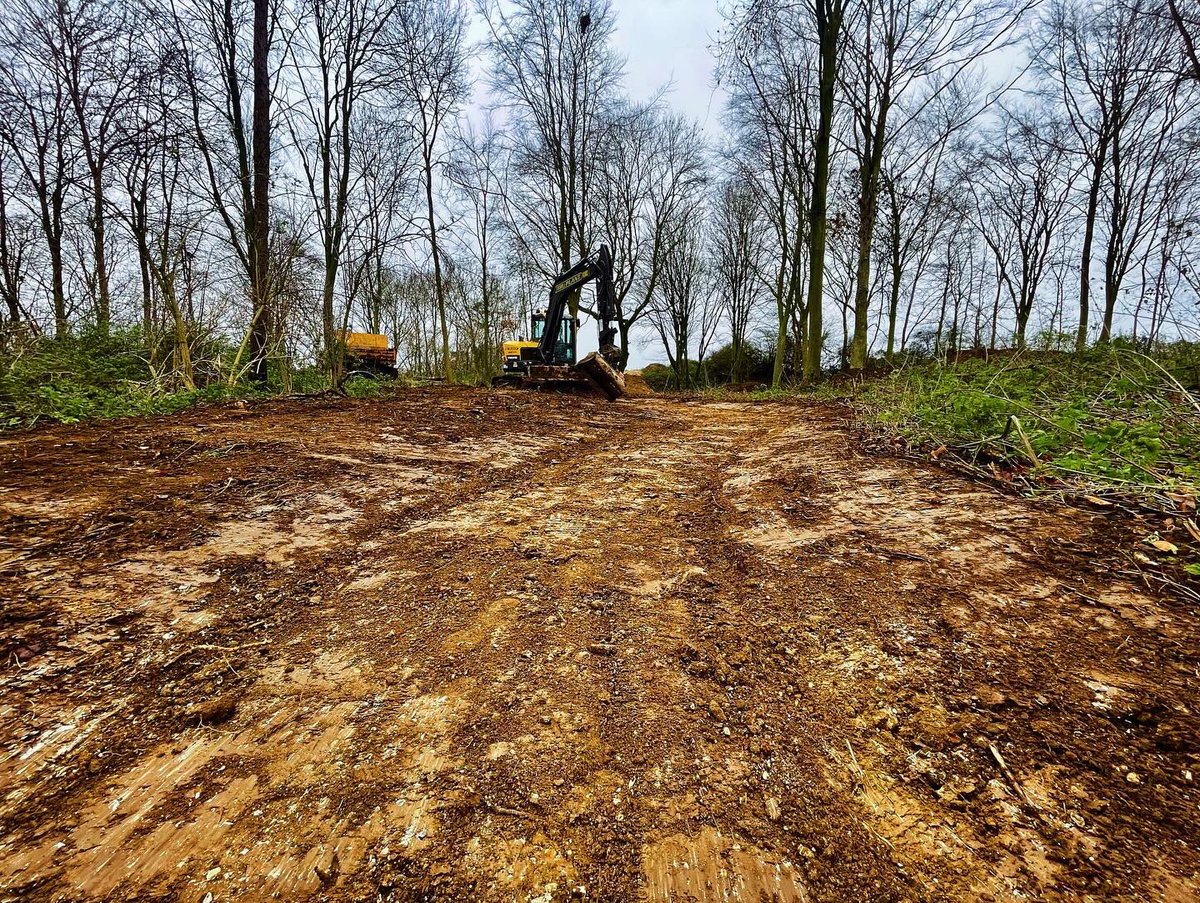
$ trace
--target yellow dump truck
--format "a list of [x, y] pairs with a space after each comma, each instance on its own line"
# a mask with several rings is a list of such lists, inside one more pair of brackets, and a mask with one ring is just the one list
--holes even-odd
[[397, 375], [396, 364], [396, 350], [389, 347], [387, 335], [379, 334], [339, 331], [338, 337], [344, 349], [344, 368], [346, 372], [363, 372], [393, 376]]

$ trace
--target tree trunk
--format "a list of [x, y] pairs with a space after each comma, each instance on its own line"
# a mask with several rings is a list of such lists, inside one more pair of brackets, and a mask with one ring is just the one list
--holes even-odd
[[10, 228], [7, 211], [8, 199], [2, 177], [0, 180], [0, 268], [4, 269], [0, 277], [0, 287], [3, 291], [10, 325], [15, 328], [19, 323], [21, 315], [19, 297], [20, 266], [18, 254], [15, 260], [8, 243]]
[[102, 334], [107, 334], [110, 328], [111, 314], [111, 297], [105, 244], [106, 240], [103, 182], [103, 167], [97, 164], [93, 169], [93, 208], [91, 212], [94, 256], [98, 289], [97, 300], [97, 328]]
[[806, 384], [815, 381], [820, 374], [823, 345], [822, 305], [826, 242], [827, 196], [830, 171], [831, 140], [834, 111], [834, 94], [837, 72], [838, 37], [841, 27], [841, 0], [817, 0], [817, 28], [821, 57], [819, 92], [819, 123], [814, 148], [814, 172], [810, 208], [810, 260], [807, 304], [809, 317], [808, 334], [803, 371]]
[[185, 389], [191, 390], [195, 387], [192, 361], [190, 355], [190, 344], [186, 322], [176, 294], [174, 275], [160, 279], [160, 287], [163, 298], [172, 316], [174, 331], [176, 370]]
[[69, 330], [66, 305], [64, 281], [64, 266], [62, 248], [62, 238], [60, 234], [48, 236], [48, 246], [51, 268], [51, 288], [55, 322], [55, 336], [61, 338], [66, 336]]
[[889, 193], [891, 198], [893, 214], [891, 218], [889, 239], [890, 243], [889, 252], [891, 267], [891, 281], [888, 314], [888, 325], [886, 357], [889, 362], [893, 359], [894, 353], [900, 291], [902, 275], [901, 266], [899, 223], [899, 215], [896, 209], [897, 200], [894, 184], [889, 180]]
[[786, 352], [786, 340], [789, 324], [788, 313], [785, 298], [781, 292], [777, 297], [777, 331], [775, 347], [775, 357], [772, 376], [772, 388], [780, 388], [782, 384], [782, 376], [784, 368], [784, 360]]
[[1122, 169], [1121, 149], [1118, 132], [1112, 142], [1112, 201], [1105, 260], [1105, 289], [1103, 318], [1099, 343], [1108, 343], [1111, 338], [1113, 318], [1120, 285], [1120, 276], [1118, 272], [1118, 248], [1123, 238], [1121, 231], [1123, 218], [1123, 208], [1121, 191]]
[[322, 324], [324, 341], [327, 352], [331, 381], [334, 386], [340, 385], [344, 368], [344, 343], [338, 339], [334, 317], [334, 297], [338, 260], [336, 251], [326, 246], [324, 272], [322, 288]]
[[267, 360], [270, 319], [269, 315], [270, 285], [269, 279], [270, 171], [271, 150], [270, 121], [271, 90], [268, 67], [269, 41], [269, 0], [254, 0], [253, 88], [252, 132], [253, 152], [253, 224], [251, 266], [252, 320], [250, 342], [252, 361], [251, 373], [256, 382], [265, 383], [268, 377]]
[[880, 105], [870, 138], [870, 148], [862, 170], [857, 262], [854, 309], [854, 331], [850, 354], [850, 369], [858, 371], [866, 368], [868, 349], [867, 334], [871, 280], [871, 254], [877, 213], [880, 176], [889, 103], [886, 89], [878, 101]]
[[629, 335], [631, 324], [623, 318], [618, 321], [618, 328], [620, 339], [620, 358], [618, 370], [624, 372], [628, 364], [629, 354]]
[[[1014, 340], [1014, 344], [1017, 349], [1024, 349], [1026, 344], [1026, 334], [1027, 326], [1030, 310], [1026, 309], [1018, 312], [1017, 319], [1017, 326]], [[1021, 305], [1024, 306], [1024, 301]]]
[[1103, 169], [1107, 154], [1107, 146], [1108, 138], [1106, 133], [1098, 145], [1089, 188], [1085, 216], [1085, 228], [1081, 252], [1080, 273], [1079, 317], [1076, 339], [1076, 351], [1081, 353], [1086, 349], [1088, 336], [1090, 312], [1090, 277], [1091, 261], [1099, 197], [1103, 175]]
[[440, 252], [438, 243], [433, 195], [433, 165], [430, 150], [427, 146], [424, 163], [426, 210], [428, 221], [430, 244], [434, 273], [435, 294], [441, 339], [442, 372], [445, 379], [449, 382], [453, 378], [451, 363], [448, 320], [443, 282], [441, 272]]

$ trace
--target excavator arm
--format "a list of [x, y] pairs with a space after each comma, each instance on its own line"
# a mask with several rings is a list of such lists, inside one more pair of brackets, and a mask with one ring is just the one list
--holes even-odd
[[600, 322], [599, 353], [612, 367], [616, 367], [620, 358], [620, 349], [615, 342], [617, 334], [616, 322], [620, 313], [613, 280], [612, 256], [607, 245], [601, 245], [597, 253], [585, 258], [558, 275], [551, 287], [544, 328], [537, 352], [542, 363], [553, 363], [555, 346], [563, 320], [569, 310], [573, 316], [578, 307], [578, 298], [583, 286], [592, 281], [596, 281], [597, 314]]

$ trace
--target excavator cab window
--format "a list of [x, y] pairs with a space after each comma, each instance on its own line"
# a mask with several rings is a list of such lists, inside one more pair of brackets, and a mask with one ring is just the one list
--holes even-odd
[[[558, 365], [572, 365], [576, 364], [577, 335], [579, 320], [566, 316], [561, 321], [557, 340], [554, 345], [551, 363]], [[546, 316], [542, 312], [532, 315], [531, 322], [531, 339], [536, 342], [540, 341], [544, 333]]]
[[555, 346], [555, 361], [573, 366], [576, 362], [576, 347], [578, 320], [568, 317], [563, 318], [560, 328], [558, 340]]

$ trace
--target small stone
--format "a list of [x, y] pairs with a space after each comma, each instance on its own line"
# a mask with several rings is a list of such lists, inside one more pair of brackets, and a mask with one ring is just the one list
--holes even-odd
[[709, 701], [707, 708], [710, 714], [717, 722], [726, 722], [726, 715], [719, 701], [715, 697]]
[[221, 867], [215, 867], [207, 871], [205, 876], [205, 880], [209, 881], [213, 880], [221, 875]]
[[776, 823], [780, 818], [780, 808], [778, 800], [772, 797], [768, 797], [765, 801], [767, 815], [770, 820]]
[[892, 712], [885, 710], [881, 710], [876, 714], [873, 726], [890, 731], [894, 731], [898, 726], [898, 720]]
[[1135, 772], [1131, 771], [1126, 774], [1125, 779], [1129, 784], [1140, 784], [1142, 780], [1141, 776]]
[[199, 722], [206, 725], [216, 725], [229, 720], [236, 712], [239, 699], [239, 694], [235, 692], [230, 692], [204, 702], [194, 705], [191, 710], [191, 714]]

